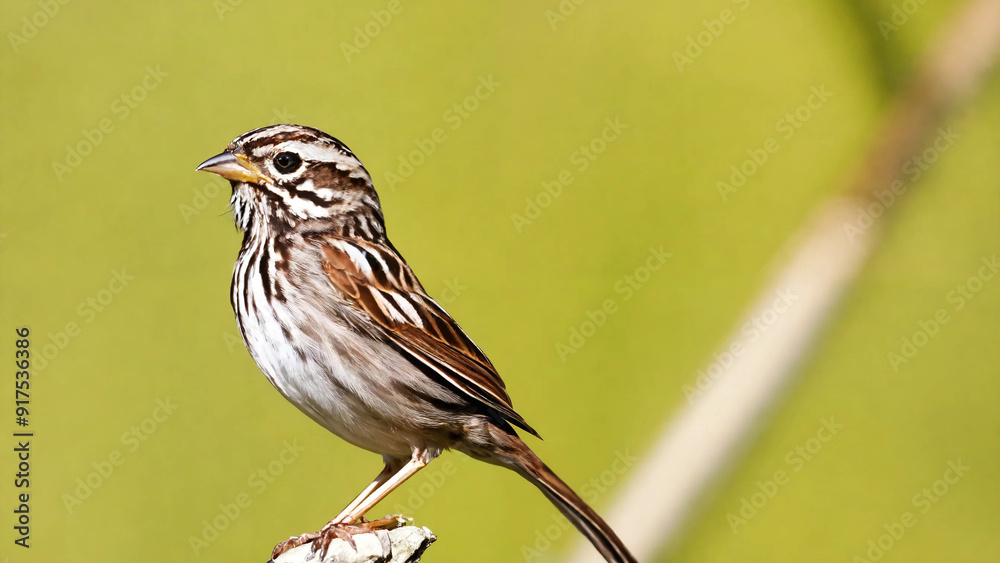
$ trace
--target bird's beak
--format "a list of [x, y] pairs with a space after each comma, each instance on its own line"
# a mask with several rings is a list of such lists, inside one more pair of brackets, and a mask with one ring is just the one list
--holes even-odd
[[222, 177], [234, 181], [256, 183], [265, 183], [266, 179], [245, 158], [230, 151], [227, 151], [210, 158], [199, 165], [196, 170], [211, 172], [217, 174]]

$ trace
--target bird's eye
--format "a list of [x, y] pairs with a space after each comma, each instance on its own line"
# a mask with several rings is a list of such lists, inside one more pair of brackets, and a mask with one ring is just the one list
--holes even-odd
[[300, 158], [297, 154], [290, 152], [283, 152], [276, 155], [273, 160], [273, 163], [277, 171], [283, 174], [288, 174], [293, 172], [299, 168], [302, 162]]

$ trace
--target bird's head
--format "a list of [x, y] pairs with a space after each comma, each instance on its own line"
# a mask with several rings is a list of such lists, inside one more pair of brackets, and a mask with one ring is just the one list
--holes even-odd
[[234, 139], [225, 151], [203, 162], [196, 169], [214, 173], [231, 181], [233, 192], [231, 203], [236, 225], [246, 233], [259, 232], [273, 234], [305, 224], [331, 222], [335, 228], [350, 229], [352, 235], [370, 238], [380, 235], [384, 230], [380, 205], [369, 174], [357, 157], [340, 141], [318, 129], [298, 125], [280, 124], [252, 130]]

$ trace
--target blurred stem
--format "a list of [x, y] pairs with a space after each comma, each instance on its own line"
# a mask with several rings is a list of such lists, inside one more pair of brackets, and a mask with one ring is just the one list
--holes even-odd
[[978, 91], [984, 79], [995, 66], [1000, 50], [1000, 0], [973, 0], [960, 10], [954, 19], [928, 49], [928, 53], [905, 86], [894, 99], [888, 114], [859, 170], [848, 182], [849, 194], [873, 201], [876, 194], [889, 188], [892, 183], [902, 179], [906, 162], [923, 151], [938, 128]]
[[[988, 71], [994, 67], [1000, 48], [1000, 0], [973, 0], [961, 9], [896, 97], [861, 166], [847, 180], [847, 193], [825, 202], [790, 242], [772, 280], [747, 314], [748, 322], [773, 304], [775, 295], [790, 290], [799, 296], [795, 306], [779, 316], [767, 331], [730, 363], [705, 391], [674, 415], [612, 503], [607, 519], [640, 561], [650, 561], [670, 548], [700, 496], [737, 460], [761, 425], [764, 414], [776, 403], [782, 388], [800, 372], [806, 356], [861, 270], [877, 238], [867, 227], [848, 237], [844, 229], [865, 206], [905, 176], [907, 161], [922, 153], [937, 129], [977, 92]], [[570, 560], [574, 563], [597, 563], [596, 553], [582, 541]], [[721, 350], [731, 350], [742, 342], [739, 328]]]

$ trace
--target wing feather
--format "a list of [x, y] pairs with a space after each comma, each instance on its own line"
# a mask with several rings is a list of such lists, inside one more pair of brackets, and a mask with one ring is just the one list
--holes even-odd
[[366, 242], [328, 236], [319, 241], [324, 255], [324, 269], [330, 280], [357, 309], [367, 314], [380, 330], [417, 364], [431, 369], [456, 390], [498, 412], [511, 423], [537, 436], [536, 432], [515, 412], [502, 380], [489, 360], [460, 327], [423, 289], [410, 269], [394, 249]]

